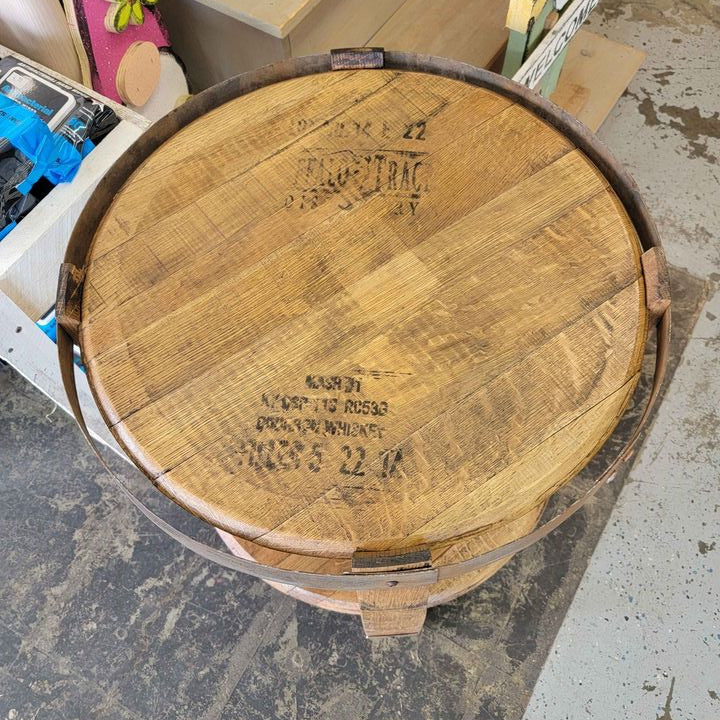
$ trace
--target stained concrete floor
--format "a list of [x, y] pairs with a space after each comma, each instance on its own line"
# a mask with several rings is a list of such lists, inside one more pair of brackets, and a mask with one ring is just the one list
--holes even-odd
[[720, 716], [720, 335], [720, 200], [720, 6], [716, 0], [654, 0], [650, 2], [604, 1], [590, 22], [591, 29], [646, 50], [648, 59], [600, 133], [637, 180], [657, 223], [670, 260], [713, 282], [710, 294], [652, 430], [624, 488], [555, 641], [526, 711], [525, 720], [577, 718], [647, 718], [659, 720], [717, 720]]
[[[386, 718], [519, 719], [626, 476], [624, 472], [560, 530], [516, 558], [479, 589], [447, 605], [430, 610], [423, 634], [415, 639], [364, 640], [358, 619], [318, 610], [288, 599], [258, 581], [226, 571], [182, 550], [130, 507], [87, 449], [72, 420], [6, 365], [0, 368], [0, 535], [5, 561], [0, 567], [0, 720], [168, 719], [241, 720], [267, 719], [380, 720]], [[706, 294], [706, 284], [684, 271], [672, 270], [676, 315], [669, 370], [673, 374]], [[213, 531], [157, 495], [140, 475], [114, 456], [113, 465], [153, 507], [198, 538], [220, 545]], [[590, 478], [615, 455], [629, 435], [648, 391], [654, 355], [649, 349], [636, 399], [603, 451], [585, 471]], [[559, 503], [573, 499], [574, 484], [556, 498]]]
[[[186, 553], [155, 531], [122, 500], [85, 447], [72, 422], [8, 367], [0, 368], [0, 720], [168, 719], [245, 720], [273, 718], [342, 719], [422, 718], [532, 720], [590, 717], [713, 720], [720, 716], [717, 536], [718, 499], [718, 298], [712, 281], [720, 280], [717, 201], [720, 122], [717, 107], [720, 58], [718, 3], [704, 0], [637, 2], [604, 0], [590, 26], [614, 39], [645, 46], [649, 60], [600, 132], [637, 179], [657, 219], [672, 262], [691, 271], [672, 273], [676, 305], [672, 365], [678, 369], [640, 456], [624, 487], [621, 477], [559, 531], [521, 555], [477, 591], [429, 613], [426, 629], [419, 639], [364, 641], [356, 618], [331, 614], [299, 604], [248, 578], [236, 576]], [[213, 532], [157, 497], [120, 459], [115, 467], [179, 525], [212, 543]], [[614, 442], [629, 432], [632, 410]], [[700, 306], [700, 323], [687, 343]]]

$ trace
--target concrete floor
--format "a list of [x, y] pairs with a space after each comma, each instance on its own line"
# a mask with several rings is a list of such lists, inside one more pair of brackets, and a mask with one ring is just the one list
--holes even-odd
[[[720, 143], [720, 4], [706, 0], [603, 1], [590, 26], [610, 38], [645, 47], [648, 61], [599, 133], [635, 176], [656, 218], [672, 263], [691, 272], [673, 272], [676, 323], [671, 358], [675, 374], [644, 447], [624, 487], [622, 476], [555, 534], [519, 556], [477, 591], [431, 612], [420, 639], [364, 641], [357, 619], [316, 610], [277, 594], [258, 581], [228, 573], [186, 553], [157, 532], [124, 502], [85, 447], [72, 422], [7, 366], [0, 371], [0, 720], [186, 720], [446, 718], [452, 720], [560, 720], [564, 718], [714, 720], [720, 716], [720, 545], [717, 541], [720, 512], [718, 431], [720, 399], [720, 298], [713, 285], [694, 332], [691, 328], [708, 291], [702, 279], [720, 280], [718, 200]], [[146, 483], [118, 460], [115, 467], [179, 525], [210, 542], [213, 532], [151, 492]], [[630, 410], [606, 454], [628, 434], [633, 415]]]
[[[4, 561], [0, 566], [0, 720], [172, 719], [237, 720], [283, 718], [378, 720], [386, 718], [514, 719], [522, 717], [532, 689], [627, 475], [625, 470], [584, 509], [544, 541], [523, 552], [477, 590], [445, 606], [431, 610], [421, 638], [366, 642], [357, 618], [321, 611], [290, 600], [256, 580], [224, 571], [189, 554], [153, 527], [128, 505], [88, 451], [72, 420], [7, 366], [0, 366], [0, 537]], [[684, 271], [671, 272], [676, 316], [668, 371], [674, 373], [705, 296], [705, 284]], [[162, 505], [162, 514], [201, 539], [217, 543], [217, 534], [154, 492], [147, 481], [116, 457], [113, 464], [152, 506]], [[637, 402], [628, 411], [603, 451], [594, 459], [586, 475], [596, 474], [627, 440], [650, 386], [647, 373], [638, 387]], [[645, 365], [649, 372], [653, 357], [649, 350]], [[573, 497], [569, 487], [560, 499]]]
[[[715, 293], [705, 306], [650, 435], [620, 497], [556, 639], [525, 714], [526, 720], [577, 718], [656, 718], [660, 720], [715, 720], [720, 717], [720, 349], [720, 294]], [[599, 133], [635, 177], [656, 219], [670, 261], [716, 283], [720, 278], [720, 5], [713, 0], [604, 1], [590, 23], [592, 29], [647, 50], [647, 62]]]

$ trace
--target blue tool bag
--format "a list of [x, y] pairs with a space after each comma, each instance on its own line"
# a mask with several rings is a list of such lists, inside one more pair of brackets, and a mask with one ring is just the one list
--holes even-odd
[[12, 57], [0, 59], [0, 239], [7, 235], [28, 212], [57, 184], [71, 181], [77, 172], [83, 159], [118, 122], [118, 118], [111, 109], [81, 94], [73, 88]]

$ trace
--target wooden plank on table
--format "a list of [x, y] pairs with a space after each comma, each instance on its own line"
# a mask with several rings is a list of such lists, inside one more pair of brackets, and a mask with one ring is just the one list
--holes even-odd
[[509, 36], [505, 25], [506, 3], [495, 0], [447, 0], [441, 3], [433, 0], [407, 0], [366, 44], [393, 50], [399, 50], [437, 55], [454, 59], [481, 67], [487, 67], [502, 50]]
[[[645, 55], [643, 51], [621, 43], [615, 42], [586, 30], [580, 30], [570, 43], [567, 58], [556, 90], [551, 99], [572, 114], [595, 132], [606, 118], [644, 61]], [[588, 91], [583, 103], [579, 103], [577, 87], [584, 88]]]
[[313, 11], [289, 36], [291, 56], [300, 56], [328, 51], [334, 48], [345, 47], [359, 47], [364, 45], [398, 9], [403, 4], [403, 0], [375, 0], [371, 3], [359, 3], [355, 0], [334, 0], [333, 2], [320, 4]]

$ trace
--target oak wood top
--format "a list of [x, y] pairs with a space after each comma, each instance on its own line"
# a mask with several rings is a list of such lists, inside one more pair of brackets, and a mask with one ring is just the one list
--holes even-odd
[[612, 188], [580, 150], [529, 111], [488, 90], [438, 76], [404, 71], [370, 70], [313, 75], [270, 85], [219, 107], [181, 130], [143, 163], [117, 195], [95, 234], [85, 285], [81, 342], [95, 396], [119, 441], [160, 488], [186, 508], [229, 532], [277, 550], [347, 558], [355, 551], [441, 543], [524, 516], [584, 466], [613, 429], [637, 382], [647, 325], [638, 236]]

